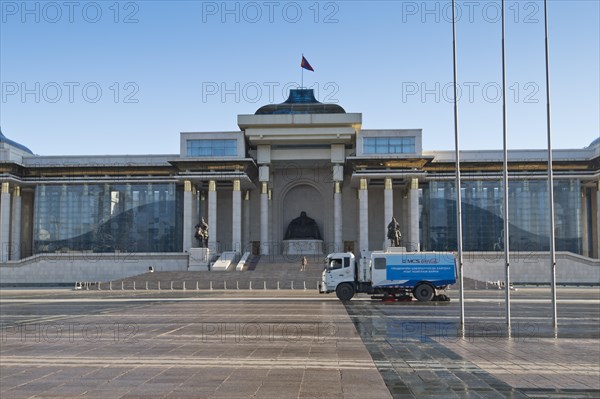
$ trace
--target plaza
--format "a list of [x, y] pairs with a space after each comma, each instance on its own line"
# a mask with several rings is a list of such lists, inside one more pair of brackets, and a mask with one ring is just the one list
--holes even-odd
[[558, 292], [559, 323], [556, 330], [551, 327], [548, 288], [524, 288], [513, 293], [513, 322], [510, 337], [504, 323], [503, 291], [494, 290], [466, 290], [466, 320], [464, 333], [458, 324], [458, 302], [446, 303], [385, 303], [362, 296], [344, 305], [334, 298], [303, 291], [152, 291], [125, 292], [54, 290], [1, 290], [0, 397], [5, 398], [322, 398], [595, 398], [600, 395], [599, 296], [597, 288], [561, 288]]

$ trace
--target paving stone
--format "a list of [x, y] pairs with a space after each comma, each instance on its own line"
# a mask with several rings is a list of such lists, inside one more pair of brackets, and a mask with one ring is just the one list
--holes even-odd
[[[271, 291], [268, 296], [281, 295], [281, 299], [261, 299], [256, 292], [198, 293], [136, 292], [132, 302], [125, 293], [28, 293], [20, 297], [31, 302], [11, 302], [4, 299], [19, 297], [1, 291], [0, 324], [5, 325], [27, 317], [31, 326], [66, 320], [76, 326], [95, 326], [103, 334], [96, 340], [85, 339], [79, 330], [72, 340], [65, 336], [53, 342], [28, 337], [8, 336], [0, 347], [0, 397], [69, 397], [108, 398], [191, 397], [324, 398], [464, 398], [600, 398], [598, 362], [600, 358], [597, 305], [561, 304], [558, 336], [542, 322], [530, 322], [548, 311], [548, 304], [514, 303], [513, 335], [509, 338], [502, 322], [502, 307], [496, 302], [469, 302], [466, 308], [469, 320], [465, 337], [457, 333], [457, 304], [382, 303], [368, 300], [353, 301], [345, 305], [326, 296], [313, 297], [302, 291], [295, 293]], [[249, 326], [264, 332], [253, 340], [240, 332]], [[483, 298], [493, 298], [503, 292], [478, 293]], [[59, 298], [84, 300], [71, 302], [52, 301]]]
[[[415, 307], [398, 305], [394, 307], [374, 302], [348, 302], [346, 308], [393, 397], [444, 398], [456, 397], [483, 398], [525, 398], [532, 394], [531, 389], [542, 389], [539, 394], [582, 398], [600, 396], [600, 347], [597, 333], [584, 328], [578, 333], [582, 335], [573, 342], [569, 339], [577, 334], [573, 329], [564, 329], [565, 339], [546, 338], [547, 333], [544, 327], [535, 328], [535, 334], [528, 334], [527, 339], [522, 336], [509, 337], [504, 326], [489, 326], [473, 325], [468, 337], [453, 337], [438, 332], [449, 330], [447, 321], [440, 327], [431, 322], [414, 322], [409, 319], [418, 313]], [[582, 370], [577, 365], [583, 360], [584, 366], [596, 380], [590, 385], [574, 391], [568, 391], [564, 385], [575, 383], [570, 373], [577, 373], [580, 379]], [[433, 308], [437, 316], [453, 313], [450, 308]], [[598, 322], [598, 313], [588, 306], [591, 315]], [[487, 329], [494, 332], [493, 336], [482, 334]], [[530, 312], [534, 314], [539, 310], [531, 307]], [[588, 338], [591, 332], [594, 338]]]

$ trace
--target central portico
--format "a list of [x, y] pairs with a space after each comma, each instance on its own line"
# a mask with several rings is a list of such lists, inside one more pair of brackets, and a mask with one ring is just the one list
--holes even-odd
[[[319, 255], [332, 252], [351, 251], [358, 255], [362, 252], [387, 247], [386, 227], [393, 215], [398, 218], [408, 246], [419, 247], [418, 182], [416, 168], [428, 161], [421, 156], [421, 130], [363, 130], [361, 113], [348, 113], [338, 104], [325, 104], [316, 100], [312, 89], [291, 90], [288, 100], [283, 103], [263, 106], [251, 115], [238, 115], [239, 132], [202, 132], [181, 134], [181, 157], [175, 163], [184, 187], [183, 251], [197, 252], [194, 226], [203, 216], [208, 224], [208, 251], [213, 255], [230, 252], [240, 255], [248, 252], [258, 255]], [[295, 237], [286, 236], [291, 223], [302, 215], [312, 221], [318, 234]]]
[[[244, 130], [250, 146], [256, 148], [256, 158], [259, 170], [259, 181], [265, 194], [261, 194], [260, 221], [261, 243], [272, 243], [261, 247], [262, 253], [266, 254], [292, 248], [277, 248], [284, 240], [287, 227], [301, 212], [306, 212], [316, 221], [326, 247], [342, 248], [342, 216], [340, 188], [344, 178], [343, 170], [346, 157], [346, 148], [351, 146], [362, 123], [362, 115], [357, 113], [346, 113], [340, 105], [319, 103], [315, 98], [312, 90], [291, 90], [289, 99], [281, 104], [264, 106], [253, 115], [238, 115], [239, 128]], [[306, 250], [312, 253], [318, 251], [313, 242]], [[271, 192], [271, 202], [267, 199]], [[270, 232], [269, 225], [274, 227]], [[269, 224], [269, 214], [272, 220]]]

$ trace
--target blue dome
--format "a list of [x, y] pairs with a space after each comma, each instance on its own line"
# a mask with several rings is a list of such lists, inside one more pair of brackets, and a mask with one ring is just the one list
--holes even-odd
[[5, 143], [21, 150], [28, 153], [33, 155], [33, 153], [30, 149], [25, 146], [7, 138], [8, 137], [4, 136], [0, 127], [0, 143]]
[[600, 135], [599, 137], [592, 141], [588, 147], [589, 148], [591, 148], [592, 147], [600, 144]]
[[345, 113], [345, 110], [340, 106], [336, 104], [322, 103], [316, 100], [313, 89], [291, 89], [290, 91], [289, 98], [284, 102], [280, 104], [272, 104], [266, 105], [258, 109], [255, 113], [257, 115], [287, 114], [332, 114]]

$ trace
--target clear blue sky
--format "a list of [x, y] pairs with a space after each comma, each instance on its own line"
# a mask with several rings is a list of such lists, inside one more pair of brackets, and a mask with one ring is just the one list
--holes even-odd
[[[301, 79], [300, 59], [303, 52], [316, 71], [303, 73], [305, 86], [317, 88], [318, 100], [339, 103], [349, 112], [363, 113], [363, 128], [423, 128], [424, 150], [453, 150], [451, 1], [384, 1], [296, 2], [126, 1], [72, 2], [26, 2], [1, 0], [0, 41], [0, 125], [5, 136], [29, 146], [35, 153], [47, 155], [76, 154], [154, 154], [179, 153], [179, 132], [237, 130], [236, 115], [252, 113], [261, 105], [285, 100], [284, 90]], [[599, 1], [553, 1], [549, 2], [553, 145], [557, 148], [584, 148], [600, 134]], [[498, 91], [501, 81], [501, 30], [499, 1], [459, 1], [461, 16], [457, 26], [458, 44], [458, 80], [462, 90], [459, 119], [462, 149], [497, 149], [502, 147], [502, 106]], [[507, 1], [507, 67], [509, 148], [546, 148], [543, 2], [539, 1]]]

